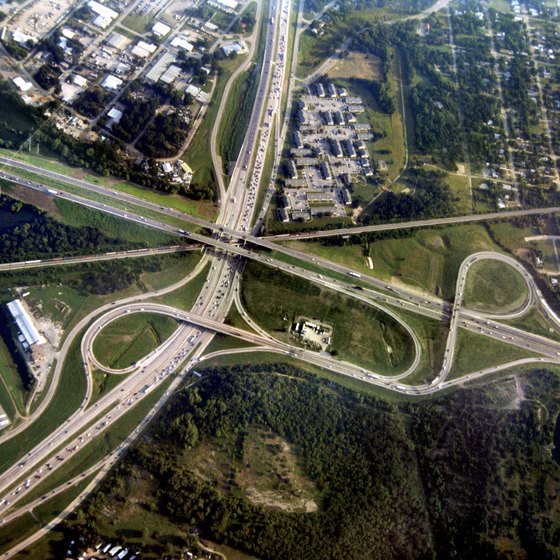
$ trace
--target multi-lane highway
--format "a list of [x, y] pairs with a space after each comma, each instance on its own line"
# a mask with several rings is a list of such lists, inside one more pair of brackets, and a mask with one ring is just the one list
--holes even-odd
[[[17, 167], [69, 184], [55, 189], [35, 181], [19, 178], [6, 167], [0, 176], [31, 188], [181, 236], [210, 247], [196, 269], [184, 280], [163, 290], [110, 303], [92, 312], [69, 332], [60, 351], [47, 394], [39, 409], [26, 421], [0, 437], [0, 443], [14, 437], [40, 418], [59, 386], [60, 375], [69, 347], [80, 339], [87, 390], [79, 409], [33, 449], [22, 449], [21, 457], [0, 475], [0, 515], [9, 520], [30, 506], [15, 510], [18, 503], [69, 459], [98, 438], [156, 388], [168, 383], [165, 393], [143, 422], [148, 422], [186, 375], [205, 358], [204, 352], [216, 332], [240, 338], [256, 346], [230, 352], [268, 351], [288, 355], [317, 366], [407, 395], [426, 395], [515, 366], [547, 361], [560, 363], [560, 343], [510, 326], [500, 321], [522, 315], [538, 305], [546, 309], [551, 319], [560, 325], [560, 320], [547, 305], [530, 274], [513, 258], [496, 253], [477, 253], [466, 258], [459, 270], [454, 301], [450, 304], [437, 297], [361, 275], [352, 269], [279, 245], [278, 239], [258, 237], [255, 228], [251, 234], [249, 228], [257, 211], [257, 195], [263, 172], [263, 162], [271, 141], [270, 124], [278, 109], [284, 82], [291, 4], [289, 0], [272, 0], [268, 9], [263, 69], [249, 126], [225, 196], [224, 190], [217, 224], [116, 191], [64, 176], [0, 156], [0, 162], [7, 166]], [[413, 341], [414, 353], [400, 371], [390, 376], [277, 340], [251, 321], [240, 305], [238, 287], [245, 259], [253, 259], [289, 274], [293, 274], [377, 308], [393, 318]], [[106, 367], [93, 351], [94, 338], [111, 322], [130, 313], [160, 313], [177, 319], [178, 327], [168, 340], [133, 366], [120, 370]], [[498, 259], [513, 267], [523, 275], [528, 287], [528, 297], [519, 308], [506, 314], [486, 314], [464, 308], [463, 296], [470, 266], [479, 259]], [[459, 379], [450, 380], [458, 330], [464, 329], [535, 352], [538, 356], [472, 372]], [[449, 332], [440, 367], [426, 383], [406, 386], [406, 377], [414, 373], [420, 362], [423, 345], [405, 319], [409, 312], [449, 323]], [[296, 237], [315, 237], [414, 227], [423, 227], [557, 211], [559, 207], [419, 221], [305, 234]], [[192, 309], [186, 311], [150, 301], [183, 285], [208, 267], [210, 271]], [[92, 367], [123, 378], [118, 386], [92, 402]], [[249, 332], [223, 323], [227, 313], [234, 301], [257, 333]], [[213, 236], [203, 235], [166, 222], [169, 217], [212, 230]], [[5, 269], [60, 264], [50, 261], [2, 265]], [[133, 438], [133, 434], [99, 468], [112, 464]], [[8, 552], [8, 557], [33, 541], [27, 540]], [[119, 208], [124, 202], [140, 210], [135, 212]], [[142, 208], [150, 211], [150, 217], [139, 214]], [[103, 203], [91, 199], [95, 195], [103, 197]], [[289, 263], [275, 255], [291, 257]], [[255, 247], [268, 251], [260, 254]]]

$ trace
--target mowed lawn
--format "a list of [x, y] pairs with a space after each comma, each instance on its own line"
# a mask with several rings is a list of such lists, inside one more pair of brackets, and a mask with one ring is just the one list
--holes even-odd
[[414, 359], [413, 344], [407, 332], [392, 318], [380, 310], [316, 285], [300, 278], [274, 270], [258, 263], [249, 263], [245, 270], [242, 286], [242, 297], [245, 309], [261, 326], [272, 333], [276, 338], [293, 343], [298, 341], [290, 335], [289, 330], [296, 318], [302, 315], [312, 319], [332, 325], [334, 329], [331, 348], [340, 358], [381, 373], [395, 374], [404, 370]]
[[118, 369], [130, 366], [149, 353], [167, 339], [177, 328], [177, 322], [173, 319], [166, 316], [148, 313], [134, 313], [116, 320], [103, 329], [94, 341], [93, 350], [96, 357], [104, 365]]
[[528, 286], [519, 272], [506, 263], [494, 260], [484, 260], [473, 263], [468, 272], [464, 296], [464, 304], [471, 309], [492, 312], [504, 312], [513, 311], [521, 307], [528, 297]]

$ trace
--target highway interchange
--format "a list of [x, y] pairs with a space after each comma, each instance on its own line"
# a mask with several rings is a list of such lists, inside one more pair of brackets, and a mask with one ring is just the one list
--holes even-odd
[[[333, 372], [410, 396], [427, 395], [518, 365], [546, 362], [560, 363], [560, 342], [526, 332], [503, 322], [538, 308], [560, 326], [560, 320], [548, 305], [532, 277], [518, 261], [506, 255], [488, 252], [471, 254], [460, 266], [453, 303], [359, 274], [347, 267], [282, 246], [277, 239], [258, 237], [260, 221], [250, 230], [258, 211], [257, 196], [264, 172], [263, 162], [273, 139], [270, 134], [272, 119], [279, 118], [281, 91], [279, 84], [285, 83], [287, 51], [287, 28], [292, 7], [288, 0], [273, 0], [263, 22], [267, 22], [264, 61], [253, 113], [227, 192], [222, 193], [219, 218], [214, 223], [87, 182], [71, 178], [2, 156], [0, 161], [5, 167], [0, 177], [55, 196], [180, 236], [208, 248], [191, 274], [171, 287], [109, 303], [87, 315], [68, 333], [60, 350], [47, 393], [37, 411], [24, 422], [0, 436], [0, 444], [14, 438], [40, 419], [57, 390], [65, 358], [73, 341], [79, 340], [87, 387], [81, 406], [65, 422], [31, 449], [22, 449], [21, 457], [0, 475], [0, 520], [5, 523], [24, 513], [45, 498], [34, 498], [30, 504], [15, 507], [39, 485], [86, 446], [100, 437], [156, 388], [165, 385], [165, 392], [134, 432], [113, 453], [47, 496], [58, 495], [68, 483], [73, 484], [101, 469], [105, 473], [187, 376], [206, 358], [205, 352], [215, 333], [237, 337], [255, 346], [231, 352], [267, 351], [287, 355]], [[277, 340], [255, 325], [256, 334], [223, 323], [228, 311], [233, 304], [239, 305], [239, 283], [245, 260], [252, 259], [289, 274], [295, 275], [379, 309], [397, 321], [408, 334], [414, 344], [414, 354], [403, 370], [389, 376]], [[95, 339], [109, 323], [129, 314], [144, 312], [163, 314], [177, 320], [178, 326], [173, 335], [158, 348], [129, 368], [118, 370], [106, 367], [92, 349]], [[465, 287], [472, 264], [485, 259], [499, 260], [519, 271], [527, 285], [527, 298], [518, 309], [501, 315], [468, 310], [463, 305]], [[459, 329], [465, 329], [535, 353], [534, 357], [485, 368], [450, 380]], [[401, 310], [445, 322], [449, 327], [442, 364], [431, 380], [414, 385], [405, 383], [418, 367], [422, 353], [421, 341], [402, 317]], [[207, 270], [206, 281], [192, 309], [187, 311], [151, 301], [184, 285]], [[410, 227], [417, 227], [503, 217], [509, 213], [496, 215], [459, 217], [304, 234], [300, 237], [315, 237]], [[92, 369], [123, 376], [122, 383], [93, 402]], [[12, 166], [66, 183], [70, 188], [51, 189], [40, 182], [23, 179], [8, 170]], [[71, 259], [6, 264], [0, 270], [80, 262], [90, 257]], [[165, 221], [170, 217], [211, 231], [213, 235], [204, 235]], [[13, 547], [2, 556], [11, 557], [42, 535], [43, 531]], [[96, 478], [65, 512], [69, 512], [93, 489], [100, 478]], [[560, 211], [555, 209], [513, 211], [512, 215]], [[163, 252], [182, 249], [174, 247], [153, 250]], [[95, 201], [91, 195], [102, 195], [104, 202]], [[133, 256], [118, 254], [106, 258]]]

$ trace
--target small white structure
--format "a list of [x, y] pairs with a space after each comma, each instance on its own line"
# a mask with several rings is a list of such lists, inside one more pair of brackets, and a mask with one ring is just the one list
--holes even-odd
[[244, 42], [240, 41], [236, 41], [236, 42], [229, 44], [223, 46], [222, 49], [225, 55], [228, 56], [233, 52], [237, 54], [243, 54], [247, 52], [247, 48]]
[[75, 35], [75, 34], [72, 30], [65, 27], [61, 29], [61, 32], [62, 36], [68, 39], [72, 39]]
[[208, 21], [208, 22], [205, 23], [204, 26], [207, 30], [214, 33], [218, 31], [218, 26]]

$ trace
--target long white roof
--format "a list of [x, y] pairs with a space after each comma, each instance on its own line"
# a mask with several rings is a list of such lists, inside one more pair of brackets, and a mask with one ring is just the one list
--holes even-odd
[[94, 12], [99, 15], [108, 20], [114, 20], [119, 14], [113, 10], [94, 0], [90, 0], [88, 3], [89, 8]]
[[33, 323], [32, 319], [24, 308], [19, 300], [13, 300], [7, 304], [7, 307], [14, 320], [29, 346], [40, 342], [41, 338], [39, 333]]

